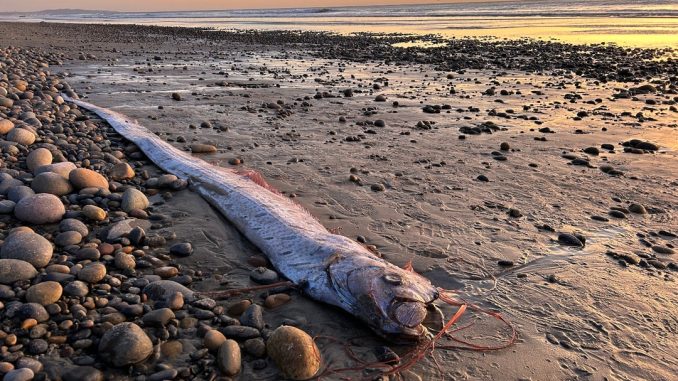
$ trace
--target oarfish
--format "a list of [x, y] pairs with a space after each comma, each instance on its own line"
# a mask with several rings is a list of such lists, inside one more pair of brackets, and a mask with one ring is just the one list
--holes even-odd
[[144, 127], [122, 114], [85, 102], [64, 96], [67, 101], [93, 112], [106, 121], [121, 135], [138, 146], [148, 158], [165, 171], [190, 182], [198, 193], [237, 227], [239, 231], [263, 252], [277, 271], [294, 283], [307, 295], [316, 300], [336, 306], [364, 321], [378, 334], [394, 340], [416, 340], [424, 337], [427, 331], [422, 324], [427, 314], [427, 307], [438, 298], [438, 291], [427, 279], [413, 272], [398, 267], [377, 256], [359, 243], [344, 236], [331, 233], [302, 207], [285, 197], [232, 170], [212, 165], [170, 145]]

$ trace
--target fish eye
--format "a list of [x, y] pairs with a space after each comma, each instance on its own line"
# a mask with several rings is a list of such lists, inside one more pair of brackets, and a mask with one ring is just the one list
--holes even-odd
[[383, 279], [387, 282], [391, 284], [397, 285], [401, 285], [403, 282], [401, 276], [397, 274], [385, 274], [383, 277]]

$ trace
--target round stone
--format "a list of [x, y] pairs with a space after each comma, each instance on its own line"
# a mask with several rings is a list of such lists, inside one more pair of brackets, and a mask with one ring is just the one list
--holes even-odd
[[53, 248], [50, 242], [45, 238], [36, 233], [24, 231], [11, 233], [4, 242], [0, 250], [0, 258], [5, 259], [17, 259], [25, 261], [37, 268], [42, 268], [48, 265], [53, 253]]
[[42, 193], [24, 198], [16, 204], [14, 211], [15, 216], [21, 221], [36, 224], [43, 224], [54, 223], [60, 221], [65, 213], [65, 208], [62, 202], [56, 195]]
[[30, 152], [27, 157], [26, 162], [28, 169], [32, 172], [39, 167], [51, 164], [53, 159], [52, 153], [48, 149], [44, 148], [39, 148]]
[[10, 200], [2, 200], [4, 201], [0, 201], [0, 214], [9, 214], [13, 213], [16, 203]]
[[75, 231], [69, 231], [60, 233], [55, 237], [54, 241], [57, 246], [64, 247], [79, 244], [82, 240], [82, 236], [79, 232]]
[[178, 256], [185, 257], [189, 256], [193, 253], [193, 249], [191, 244], [189, 243], [177, 243], [170, 247], [170, 253]]
[[186, 287], [176, 282], [168, 280], [157, 280], [159, 281], [152, 282], [144, 287], [143, 291], [152, 301], [164, 301], [168, 299], [178, 292], [182, 294], [185, 299], [190, 301], [194, 299], [194, 292]]
[[629, 211], [636, 214], [647, 214], [647, 210], [646, 209], [643, 205], [634, 203], [629, 205]]
[[113, 166], [109, 173], [109, 175], [112, 179], [117, 181], [129, 179], [133, 178], [135, 176], [135, 172], [129, 164], [122, 162], [124, 163], [119, 163]]
[[270, 295], [266, 298], [264, 302], [264, 306], [270, 309], [276, 308], [290, 301], [291, 299], [290, 295], [282, 293], [278, 294], [274, 294]]
[[213, 329], [208, 331], [205, 335], [203, 339], [203, 343], [204, 347], [211, 351], [217, 351], [226, 340], [226, 338], [219, 330]]
[[63, 292], [63, 288], [58, 282], [50, 281], [46, 281], [34, 285], [29, 288], [26, 293], [26, 301], [30, 303], [37, 303], [45, 306], [57, 302], [61, 297]]
[[224, 342], [219, 348], [217, 356], [217, 363], [222, 373], [227, 376], [233, 376], [239, 373], [241, 368], [241, 353], [240, 348], [237, 342], [229, 339]]
[[0, 259], [0, 284], [11, 284], [17, 281], [24, 281], [32, 279], [39, 274], [37, 270], [29, 263], [25, 261], [16, 259]]
[[32, 132], [26, 129], [22, 128], [13, 128], [7, 135], [7, 140], [15, 142], [23, 145], [28, 146], [34, 143], [36, 139], [36, 135]]
[[64, 287], [64, 292], [66, 295], [78, 297], [84, 297], [89, 293], [89, 289], [87, 284], [81, 281], [73, 281], [69, 283]]
[[285, 377], [292, 380], [304, 380], [313, 377], [319, 370], [321, 363], [320, 352], [312, 338], [305, 332], [297, 328], [289, 326], [281, 326], [274, 331], [269, 338], [266, 345], [267, 352], [274, 361]]
[[129, 322], [125, 322], [114, 326], [103, 335], [98, 347], [101, 358], [105, 359], [115, 366], [120, 367], [138, 363], [143, 361], [149, 357], [153, 351], [153, 345], [150, 339], [142, 329], [138, 325]]
[[114, 263], [116, 267], [121, 270], [125, 270], [134, 269], [136, 266], [136, 262], [134, 256], [123, 252], [117, 252], [115, 255]]
[[17, 311], [17, 316], [21, 319], [34, 319], [38, 322], [43, 322], [49, 320], [49, 315], [45, 308], [41, 304], [35, 303], [23, 303]]
[[122, 211], [129, 212], [135, 209], [146, 209], [149, 205], [149, 201], [145, 194], [138, 190], [133, 188], [128, 188], [123, 194], [121, 204]]
[[81, 237], [86, 237], [89, 233], [88, 227], [84, 223], [79, 220], [72, 218], [68, 218], [61, 221], [59, 225], [59, 230], [62, 232], [74, 231], [80, 233]]
[[144, 326], [152, 326], [161, 327], [166, 325], [170, 320], [175, 318], [175, 314], [171, 309], [167, 308], [159, 308], [161, 309], [154, 310], [147, 313], [142, 319]]
[[74, 170], [69, 173], [69, 179], [72, 185], [78, 189], [91, 188], [95, 188], [108, 189], [109, 187], [108, 180], [100, 174], [94, 171], [87, 169], [83, 168], [79, 168]]
[[6, 374], [3, 379], [5, 381], [28, 381], [32, 380], [35, 376], [34, 372], [28, 368], [22, 368], [18, 369], [15, 369]]
[[37, 167], [34, 171], [34, 174], [37, 175], [41, 173], [49, 172], [53, 172], [58, 174], [65, 178], [65, 179], [69, 179], [70, 172], [76, 169], [75, 163], [67, 162], [59, 162], [61, 163], [56, 163]]
[[201, 154], [209, 153], [213, 153], [217, 151], [217, 149], [214, 145], [204, 144], [193, 144], [192, 143], [191, 148], [192, 153]]
[[93, 283], [97, 283], [103, 279], [106, 275], [106, 268], [104, 264], [98, 263], [93, 263], [88, 265], [79, 271], [77, 275], [78, 279], [86, 282]]
[[72, 192], [73, 188], [68, 180], [56, 173], [50, 172], [46, 172], [38, 175], [34, 178], [31, 184], [31, 188], [37, 193], [46, 193], [60, 196], [68, 194]]
[[279, 281], [278, 275], [275, 271], [268, 269], [264, 267], [259, 267], [254, 269], [250, 273], [250, 279], [257, 283], [266, 285], [275, 283]]
[[14, 186], [8, 189], [7, 196], [10, 200], [16, 203], [20, 202], [24, 198], [35, 195], [36, 192], [32, 189], [23, 185], [18, 186]]
[[87, 218], [94, 221], [104, 221], [107, 217], [107, 213], [102, 208], [92, 205], [85, 205], [82, 210], [82, 214]]
[[8, 133], [13, 129], [14, 129], [14, 123], [9, 120], [5, 119], [0, 119], [0, 134], [4, 135]]
[[63, 381], [105, 381], [105, 376], [103, 372], [91, 366], [76, 366], [65, 371], [62, 376]]

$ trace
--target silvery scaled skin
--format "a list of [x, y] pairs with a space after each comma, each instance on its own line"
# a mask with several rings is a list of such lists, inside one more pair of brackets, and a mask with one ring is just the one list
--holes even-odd
[[275, 269], [297, 285], [311, 298], [336, 306], [361, 319], [380, 335], [395, 340], [417, 340], [424, 337], [427, 331], [421, 324], [426, 316], [426, 307], [438, 298], [438, 291], [427, 279], [413, 272], [402, 269], [378, 257], [360, 244], [344, 236], [333, 234], [301, 207], [288, 199], [254, 182], [248, 177], [231, 170], [212, 165], [173, 147], [142, 126], [119, 113], [62, 95], [66, 100], [95, 113], [109, 123], [116, 131], [135, 144], [160, 168], [180, 178], [191, 182], [197, 192], [219, 211], [268, 257]]

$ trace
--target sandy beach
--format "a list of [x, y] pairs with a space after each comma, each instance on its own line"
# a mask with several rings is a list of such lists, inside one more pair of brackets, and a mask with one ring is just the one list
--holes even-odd
[[[401, 375], [383, 379], [428, 380], [673, 380], [678, 366], [678, 294], [676, 290], [678, 214], [678, 62], [664, 51], [540, 42], [422, 39], [441, 46], [393, 47], [412, 38], [400, 36], [341, 36], [312, 32], [229, 32], [148, 26], [0, 23], [0, 86], [16, 97], [12, 106], [0, 105], [0, 119], [33, 126], [36, 141], [26, 145], [3, 136], [2, 200], [10, 200], [8, 181], [34, 188], [37, 175], [26, 167], [27, 156], [39, 147], [61, 152], [62, 159], [105, 175], [110, 195], [94, 194], [109, 216], [97, 222], [82, 216], [88, 187], [59, 194], [66, 211], [58, 220], [39, 224], [18, 220], [15, 211], [0, 215], [5, 248], [12, 228], [25, 225], [53, 242], [65, 217], [84, 221], [88, 231], [77, 243], [56, 247], [48, 266], [64, 266], [72, 276], [93, 263], [104, 264], [108, 273], [83, 294], [63, 295], [47, 307], [42, 336], [27, 327], [20, 311], [29, 287], [47, 279], [51, 270], [36, 268], [39, 276], [5, 284], [0, 297], [0, 375], [26, 367], [42, 380], [109, 379], [229, 379], [219, 369], [219, 355], [205, 350], [205, 332], [237, 324], [243, 305], [262, 304], [271, 293], [290, 294], [290, 302], [263, 310], [264, 327], [253, 337], [234, 337], [242, 349], [242, 368], [232, 380], [282, 380], [278, 366], [259, 349], [272, 330], [284, 324], [296, 326], [316, 339], [326, 368], [357, 366], [342, 343], [351, 342], [357, 355], [370, 363], [383, 345], [402, 355], [409, 348], [384, 341], [353, 317], [288, 288], [198, 302], [175, 309], [167, 326], [153, 326], [146, 318], [152, 309], [142, 291], [153, 275], [179, 282], [198, 294], [254, 286], [251, 273], [262, 264], [261, 252], [184, 183], [157, 186], [161, 171], [91, 113], [82, 118], [46, 101], [56, 102], [56, 80], [85, 101], [123, 113], [182, 150], [196, 143], [216, 146], [216, 152], [195, 156], [221, 167], [256, 170], [281, 193], [295, 200], [329, 229], [368, 245], [398, 267], [411, 262], [415, 271], [472, 304], [500, 313], [518, 330], [517, 343], [499, 351], [438, 350]], [[113, 366], [97, 349], [113, 318], [139, 324], [151, 337], [154, 353], [142, 363]], [[457, 326], [473, 325], [453, 335], [483, 345], [496, 345], [508, 339], [510, 330], [484, 313], [468, 312]], [[133, 218], [144, 229], [147, 240], [134, 245], [127, 231], [111, 243], [101, 237], [115, 223]], [[131, 166], [133, 175], [123, 181], [112, 178], [108, 156], [86, 159], [92, 143]], [[95, 259], [78, 257], [79, 250], [105, 245], [132, 256], [137, 269], [121, 269], [114, 251]], [[121, 211], [119, 201], [127, 188], [137, 189], [149, 198], [144, 212]], [[374, 373], [329, 374], [321, 379], [377, 379]], [[191, 243], [191, 254], [184, 257], [169, 249], [178, 243]], [[78, 131], [75, 122], [86, 120], [97, 127]], [[443, 304], [439, 307], [448, 319], [457, 309]], [[72, 305], [86, 306], [82, 317], [77, 318]], [[66, 289], [73, 279], [52, 277]], [[155, 248], [147, 237], [164, 237]], [[19, 89], [15, 80], [27, 81], [29, 88]], [[45, 343], [44, 350], [35, 350], [37, 339]], [[142, 306], [137, 314], [128, 312], [132, 305]]]

